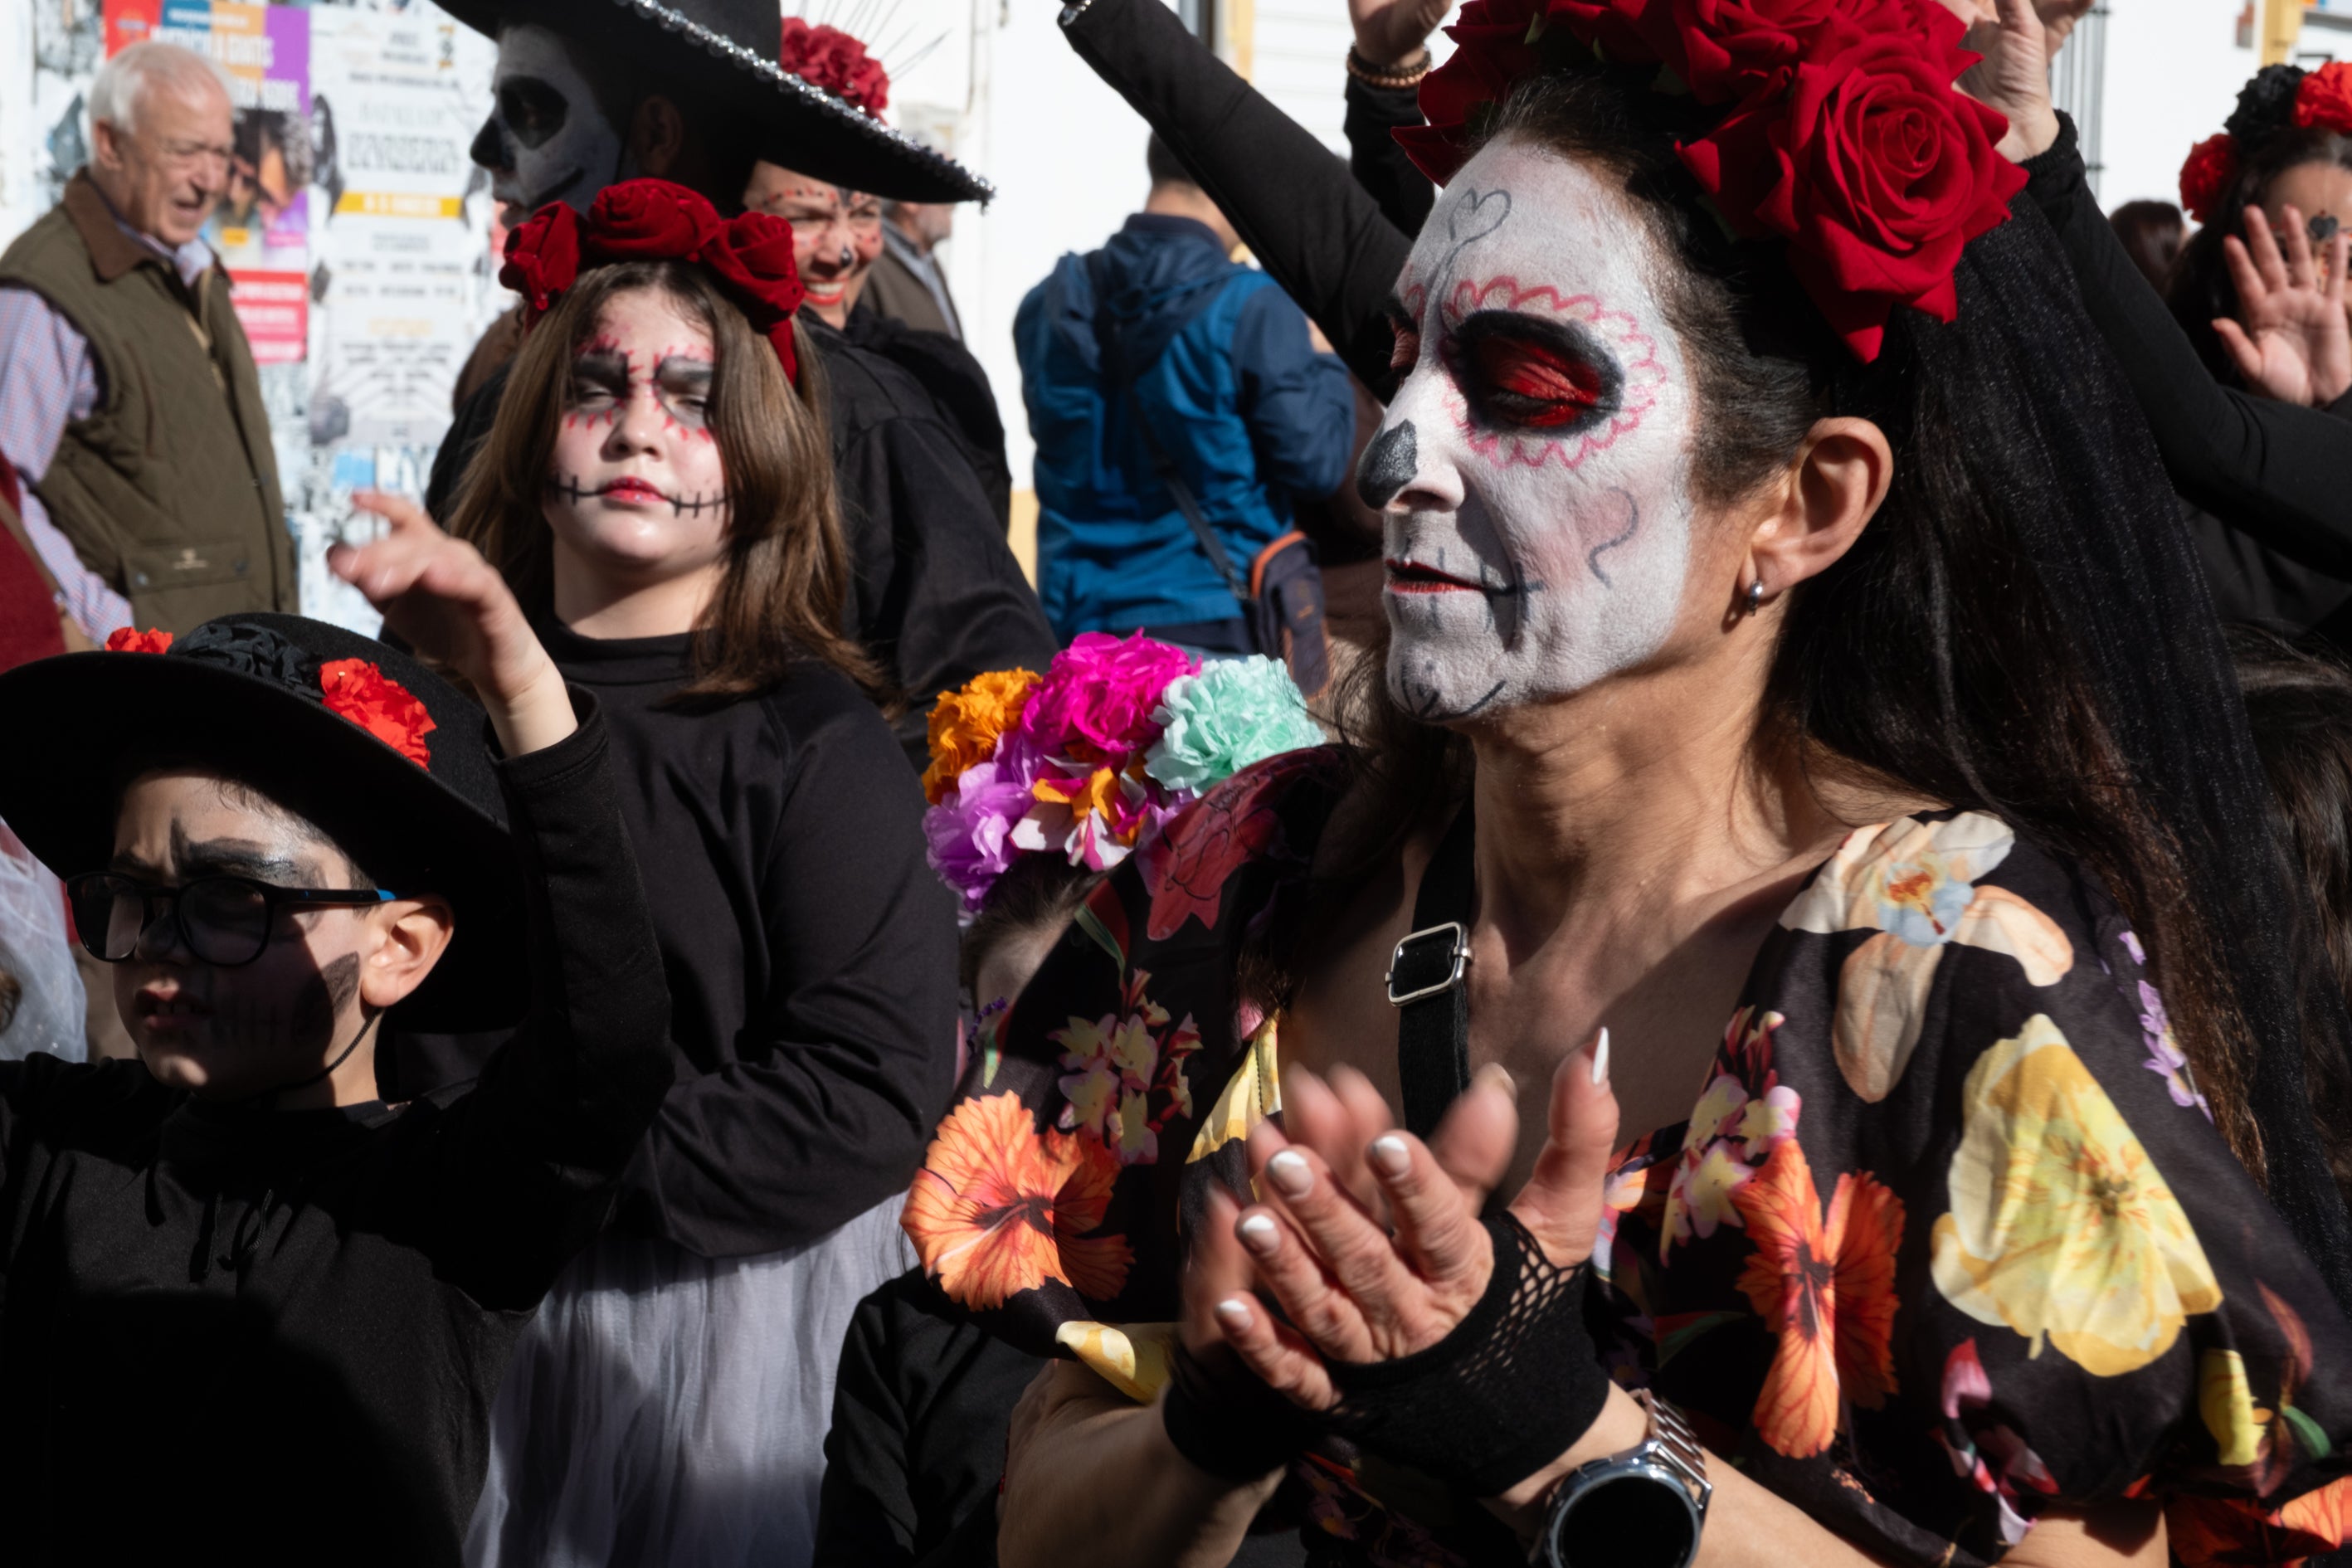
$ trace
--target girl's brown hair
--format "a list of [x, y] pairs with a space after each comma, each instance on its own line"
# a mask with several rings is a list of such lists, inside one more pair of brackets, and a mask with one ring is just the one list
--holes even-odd
[[841, 671], [879, 701], [889, 696], [874, 662], [840, 629], [850, 572], [831, 461], [824, 373], [814, 345], [794, 325], [800, 385], [794, 388], [768, 343], [698, 268], [669, 260], [616, 264], [587, 272], [527, 337], [487, 439], [467, 467], [447, 527], [499, 566], [527, 609], [544, 609], [552, 600], [552, 535], [543, 513], [556, 432], [570, 396], [572, 363], [613, 298], [636, 290], [658, 291], [704, 325], [712, 338], [715, 362], [708, 414], [730, 496], [727, 561], [720, 584], [693, 634], [693, 679], [678, 697], [731, 699], [773, 687], [801, 659], [813, 658]]

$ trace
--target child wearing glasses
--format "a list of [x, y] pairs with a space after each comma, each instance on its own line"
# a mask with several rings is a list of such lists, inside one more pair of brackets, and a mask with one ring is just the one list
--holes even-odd
[[[0, 717], [12, 733], [67, 736], [70, 744], [0, 752], [0, 816], [68, 886], [79, 938], [110, 971], [139, 1060], [68, 1065], [45, 1054], [0, 1064], [0, 1510], [9, 1562], [129, 1561], [205, 1546], [246, 1562], [453, 1564], [484, 1473], [488, 1407], [512, 1345], [559, 1269], [604, 1224], [617, 1180], [668, 1088], [667, 990], [593, 700], [572, 695], [499, 577], [471, 549], [414, 518], [336, 562], [412, 644], [469, 681], [479, 707], [413, 658], [331, 626], [285, 615], [233, 615], [184, 635], [118, 633], [108, 650], [45, 659], [0, 675]], [[373, 1052], [387, 1019], [456, 1029], [520, 1024], [475, 1086], [392, 1106], [376, 1100]]]

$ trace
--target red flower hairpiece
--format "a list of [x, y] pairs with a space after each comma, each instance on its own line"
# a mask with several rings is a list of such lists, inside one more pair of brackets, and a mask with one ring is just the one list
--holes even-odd
[[420, 767], [430, 767], [430, 752], [423, 737], [438, 728], [423, 703], [398, 682], [383, 675], [377, 664], [356, 658], [322, 663], [319, 670], [320, 687], [326, 707], [368, 732]]
[[1609, 66], [1658, 66], [1658, 87], [1723, 112], [1712, 128], [1677, 143], [1677, 153], [1729, 229], [1743, 237], [1782, 240], [1792, 272], [1858, 360], [1875, 360], [1894, 308], [1906, 305], [1949, 321], [1958, 309], [1952, 278], [1964, 245], [2004, 221], [2026, 174], [1995, 151], [2007, 121], [1952, 85], [1979, 58], [1960, 47], [1966, 27], [1942, 5], [1923, 0], [1471, 0], [1449, 32], [1458, 48], [1420, 88], [1426, 126], [1397, 133], [1423, 172], [1443, 184], [1461, 167], [1475, 122], [1543, 62], [1548, 33], [1556, 26]]
[[879, 119], [887, 103], [890, 82], [884, 67], [856, 37], [828, 25], [813, 25], [799, 16], [782, 18], [780, 59], [782, 68], [844, 100], [871, 118]]
[[2298, 87], [2293, 109], [2293, 121], [2299, 127], [2321, 129], [2342, 134], [2352, 134], [2352, 61], [2331, 61], [2306, 74]]
[[584, 269], [627, 260], [675, 259], [704, 267], [756, 331], [768, 338], [789, 380], [798, 383], [792, 322], [805, 295], [793, 257], [790, 225], [769, 215], [751, 212], [723, 221], [710, 202], [687, 186], [643, 178], [610, 185], [599, 193], [583, 218], [565, 203], [550, 203], [509, 234], [499, 281], [525, 297], [527, 314], [532, 321], [551, 308]]
[[2235, 180], [2240, 168], [2233, 137], [2225, 131], [2205, 139], [2191, 149], [2179, 174], [2179, 192], [2182, 207], [2193, 220], [2203, 225], [2214, 219], [2219, 205]]
[[126, 626], [118, 628], [110, 634], [104, 646], [106, 651], [150, 654], [167, 653], [174, 639], [173, 634], [168, 630], [153, 629], [143, 631]]

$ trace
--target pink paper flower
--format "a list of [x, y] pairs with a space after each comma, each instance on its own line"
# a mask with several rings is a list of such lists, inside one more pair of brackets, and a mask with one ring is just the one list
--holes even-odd
[[1171, 680], [1196, 670], [1194, 659], [1171, 646], [1152, 641], [1139, 631], [1124, 640], [1103, 633], [1084, 633], [1055, 658], [1024, 712], [1020, 731], [1040, 754], [1067, 756], [1123, 770], [1129, 760], [1159, 738], [1161, 728], [1151, 717]]

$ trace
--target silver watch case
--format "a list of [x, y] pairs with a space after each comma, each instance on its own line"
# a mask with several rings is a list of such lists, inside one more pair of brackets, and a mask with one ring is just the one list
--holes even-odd
[[1688, 1519], [1686, 1544], [1677, 1552], [1662, 1539], [1660, 1555], [1645, 1562], [1641, 1568], [1686, 1568], [1695, 1560], [1713, 1488], [1706, 1474], [1706, 1456], [1675, 1406], [1644, 1390], [1633, 1394], [1649, 1414], [1650, 1436], [1624, 1453], [1591, 1461], [1564, 1477], [1548, 1500], [1546, 1518], [1531, 1561], [1540, 1568], [1599, 1568], [1594, 1563], [1578, 1561], [1576, 1513], [1602, 1491], [1621, 1486], [1642, 1487], [1649, 1495], [1644, 1500]]

